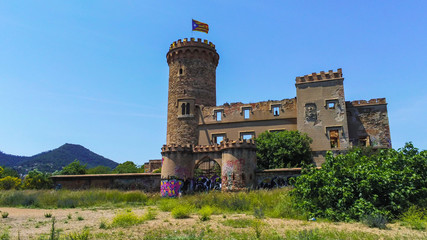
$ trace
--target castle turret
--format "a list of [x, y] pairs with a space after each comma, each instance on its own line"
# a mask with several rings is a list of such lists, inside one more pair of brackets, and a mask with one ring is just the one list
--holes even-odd
[[172, 43], [166, 56], [169, 67], [168, 115], [167, 124], [167, 134], [166, 145], [162, 148], [161, 195], [171, 197], [178, 196], [183, 190], [184, 184], [186, 180], [193, 178], [194, 167], [193, 150], [193, 146], [198, 144], [198, 117], [200, 113], [199, 105], [210, 106], [216, 106], [216, 68], [218, 63], [219, 57], [215, 49], [214, 44], [205, 40], [191, 38], [177, 41]]
[[214, 44], [205, 40], [191, 38], [190, 40], [186, 39], [177, 41], [172, 43], [167, 54], [167, 60], [169, 67], [168, 115], [167, 124], [167, 137], [166, 144], [187, 144], [198, 145], [198, 116], [199, 112], [198, 105], [211, 106], [216, 106], [216, 68], [218, 63], [219, 57]]

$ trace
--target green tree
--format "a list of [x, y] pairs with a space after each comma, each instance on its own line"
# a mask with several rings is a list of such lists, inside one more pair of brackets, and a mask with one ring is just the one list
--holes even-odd
[[137, 165], [131, 161], [126, 161], [126, 162], [119, 164], [113, 171], [113, 173], [137, 173], [141, 172], [141, 169], [137, 167]]
[[312, 166], [306, 166], [303, 170], [302, 175], [295, 180], [294, 184], [295, 188], [292, 192], [296, 199], [296, 205], [317, 217], [325, 217], [333, 220], [346, 221], [351, 219], [360, 220], [369, 215], [383, 215], [390, 219], [397, 217], [412, 205], [417, 205], [423, 208], [427, 206], [427, 151], [420, 152], [411, 143], [407, 143], [404, 148], [398, 150], [390, 149], [380, 150], [373, 154], [367, 154], [363, 149], [354, 149], [344, 155], [333, 156], [331, 152], [327, 153], [326, 160], [321, 169], [317, 169]]
[[66, 166], [62, 168], [62, 169], [60, 172], [61, 175], [77, 175], [86, 174], [87, 168], [86, 170], [87, 164], [82, 165], [78, 160], [74, 160], [73, 162]]
[[112, 172], [111, 168], [110, 167], [99, 165], [101, 166], [98, 166], [91, 168], [87, 170], [87, 174], [108, 174]]
[[32, 170], [26, 175], [23, 181], [23, 187], [26, 189], [48, 189], [52, 187], [53, 183], [50, 177], [51, 175], [48, 173], [43, 172], [36, 170]]
[[302, 166], [303, 163], [312, 163], [312, 158], [310, 144], [313, 140], [304, 133], [301, 133], [297, 131], [291, 131], [269, 132], [267, 131], [262, 133], [256, 138], [257, 150], [257, 166], [261, 169], [267, 169]]
[[6, 167], [2, 170], [4, 171], [1, 171], [0, 178], [3, 178], [9, 176], [16, 178], [19, 178], [19, 176], [18, 172], [14, 169], [10, 167]]

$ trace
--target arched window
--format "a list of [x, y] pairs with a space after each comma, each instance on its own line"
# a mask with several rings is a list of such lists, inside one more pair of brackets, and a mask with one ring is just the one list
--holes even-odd
[[182, 115], [185, 115], [186, 111], [186, 104], [184, 103], [183, 102], [181, 106], [182, 110]]
[[190, 113], [190, 103], [187, 103], [186, 106], [186, 114], [189, 115]]

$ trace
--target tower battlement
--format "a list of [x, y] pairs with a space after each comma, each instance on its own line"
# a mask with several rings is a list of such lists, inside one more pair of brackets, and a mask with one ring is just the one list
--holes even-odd
[[217, 52], [213, 43], [207, 40], [203, 40], [198, 38], [196, 42], [195, 38], [184, 38], [184, 40], [179, 39], [178, 41], [174, 41], [170, 46], [169, 50], [166, 56], [168, 64], [176, 60], [181, 58], [202, 59], [213, 63], [217, 65], [219, 60], [219, 56]]
[[197, 39], [197, 42], [194, 37], [189, 39], [187, 38], [182, 39], [184, 40], [180, 39], [178, 41], [174, 41], [170, 46], [169, 50], [175, 49], [175, 48], [192, 46], [201, 47], [209, 47], [215, 49], [215, 45], [211, 42], [207, 40], [206, 39], [202, 41], [201, 37]]
[[163, 145], [162, 149], [161, 147], [162, 153], [171, 152], [190, 152], [194, 149], [193, 148], [191, 144], [180, 145], [176, 144], [173, 144], [169, 145]]
[[320, 73], [313, 73], [309, 75], [299, 76], [301, 77], [296, 77], [296, 84], [307, 83], [307, 82], [324, 81], [343, 79], [342, 69], [340, 68], [339, 67], [335, 73], [333, 70], [329, 70], [328, 72], [321, 71]]
[[227, 141], [223, 141], [221, 144], [221, 148], [224, 149], [235, 148], [239, 148], [243, 149], [246, 148], [253, 149], [251, 148], [256, 149], [256, 145], [254, 141], [251, 139], [247, 140], [241, 140], [235, 141], [231, 140]]

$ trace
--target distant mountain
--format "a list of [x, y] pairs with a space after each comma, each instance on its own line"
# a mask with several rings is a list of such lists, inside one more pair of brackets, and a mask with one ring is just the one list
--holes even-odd
[[0, 166], [4, 166], [11, 167], [24, 174], [31, 170], [36, 169], [45, 172], [53, 172], [57, 170], [61, 170], [65, 166], [77, 159], [83, 164], [87, 164], [87, 167], [90, 168], [101, 165], [103, 166], [107, 166], [113, 169], [119, 164], [93, 152], [80, 145], [72, 144], [67, 143], [56, 149], [48, 151], [29, 157], [11, 155], [0, 152]]

